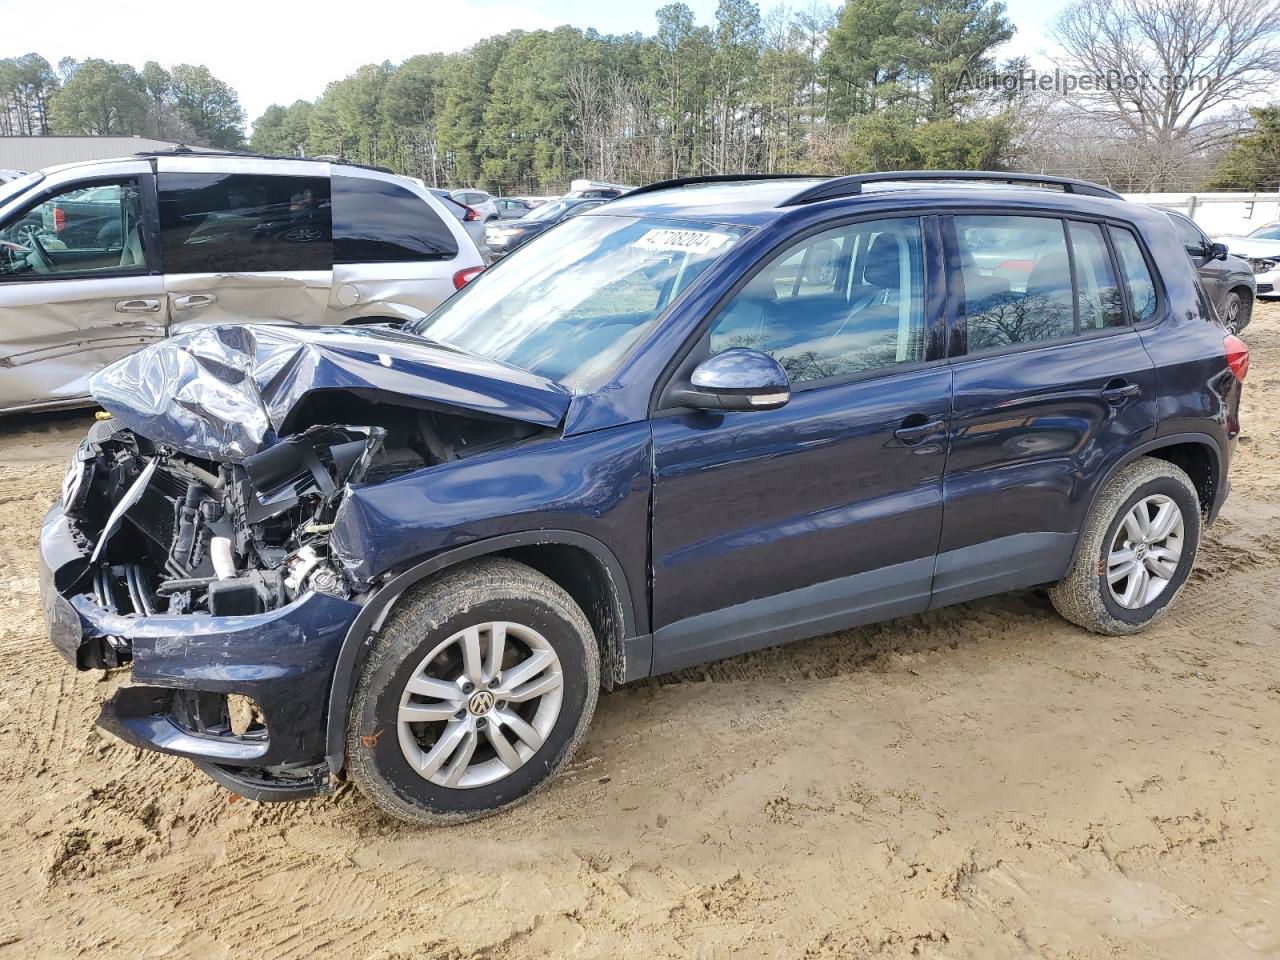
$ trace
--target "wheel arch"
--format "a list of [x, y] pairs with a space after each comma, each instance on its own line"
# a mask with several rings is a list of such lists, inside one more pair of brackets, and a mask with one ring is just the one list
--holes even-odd
[[600, 647], [602, 685], [609, 690], [627, 676], [626, 639], [636, 635], [636, 620], [628, 584], [621, 564], [611, 549], [597, 539], [574, 531], [545, 530], [498, 536], [444, 551], [410, 566], [386, 581], [368, 600], [347, 633], [336, 660], [328, 704], [326, 724], [326, 762], [333, 773], [345, 766], [345, 728], [352, 695], [373, 639], [400, 596], [411, 587], [462, 562], [485, 557], [504, 556], [526, 564], [563, 587], [588, 617]]
[[[1092, 491], [1084, 517], [1089, 516], [1102, 493], [1117, 474], [1139, 457], [1147, 456], [1168, 461], [1187, 473], [1196, 489], [1204, 516], [1211, 521], [1220, 507], [1222, 498], [1223, 459], [1221, 447], [1215, 438], [1207, 434], [1197, 433], [1182, 433], [1156, 438], [1135, 448], [1125, 457], [1112, 466]], [[1072, 555], [1072, 563], [1078, 553], [1081, 538], [1078, 534]]]

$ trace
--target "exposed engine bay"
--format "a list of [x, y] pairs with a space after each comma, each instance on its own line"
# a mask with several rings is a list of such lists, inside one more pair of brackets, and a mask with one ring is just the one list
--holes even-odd
[[[63, 483], [64, 511], [81, 550], [91, 559], [83, 579], [97, 606], [114, 614], [137, 615], [206, 613], [216, 616], [245, 616], [273, 610], [310, 591], [357, 600], [359, 596], [330, 552], [329, 537], [336, 513], [350, 484], [371, 483], [507, 443], [538, 431], [528, 425], [371, 404], [350, 398], [331, 398], [349, 412], [364, 411], [383, 425], [356, 426], [320, 424], [307, 427], [240, 461], [214, 462], [141, 437], [110, 416], [96, 422], [74, 457]], [[128, 642], [109, 638], [101, 654], [104, 667], [128, 661]]]

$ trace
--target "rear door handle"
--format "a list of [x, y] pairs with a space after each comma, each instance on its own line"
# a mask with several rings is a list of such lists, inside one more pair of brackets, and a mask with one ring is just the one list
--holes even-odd
[[1129, 398], [1136, 396], [1142, 391], [1139, 384], [1120, 381], [1111, 383], [1101, 391], [1101, 397], [1109, 403], [1118, 404]]
[[945, 420], [933, 420], [918, 424], [904, 425], [894, 431], [894, 437], [905, 445], [913, 445], [921, 442], [931, 436], [944, 430], [946, 425]]
[[174, 300], [174, 308], [181, 310], [194, 309], [210, 305], [216, 302], [217, 297], [213, 295], [196, 294], [179, 297]]
[[160, 301], [155, 299], [132, 299], [115, 302], [115, 311], [123, 313], [156, 313], [161, 309]]

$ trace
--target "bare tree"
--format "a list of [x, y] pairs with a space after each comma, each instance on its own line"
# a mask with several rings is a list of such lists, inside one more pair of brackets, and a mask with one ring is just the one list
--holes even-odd
[[1076, 92], [1071, 99], [1076, 106], [1163, 157], [1166, 163], [1175, 163], [1188, 151], [1193, 153], [1230, 134], [1235, 125], [1216, 122], [1222, 109], [1259, 95], [1273, 93], [1280, 70], [1280, 0], [1078, 0], [1058, 17], [1052, 32], [1069, 57], [1066, 66], [1076, 73], [1104, 79], [1100, 89]]

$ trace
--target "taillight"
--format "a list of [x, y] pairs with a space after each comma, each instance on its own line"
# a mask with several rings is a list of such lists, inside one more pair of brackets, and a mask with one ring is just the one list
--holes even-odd
[[466, 211], [462, 220], [469, 222], [473, 222], [480, 219], [480, 215], [474, 208], [464, 205], [465, 211]]
[[1228, 365], [1233, 375], [1238, 381], [1243, 382], [1247, 374], [1249, 366], [1249, 350], [1246, 344], [1235, 335], [1227, 335], [1224, 339], [1224, 349]]
[[453, 277], [454, 288], [459, 290], [472, 280], [485, 269], [482, 265], [458, 270]]
[[55, 232], [61, 232], [65, 226], [66, 220], [65, 211], [60, 207], [54, 207], [54, 228]]

